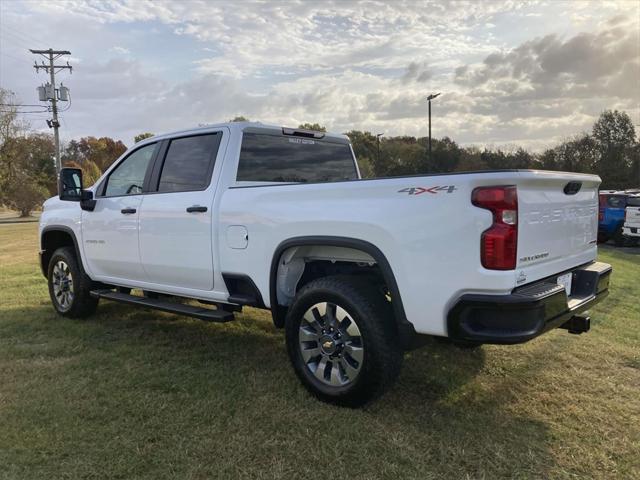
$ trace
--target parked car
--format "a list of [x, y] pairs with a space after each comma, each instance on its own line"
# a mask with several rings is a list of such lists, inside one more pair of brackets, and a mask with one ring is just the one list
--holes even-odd
[[[444, 337], [464, 346], [523, 343], [559, 326], [574, 334], [589, 331], [587, 310], [607, 295], [611, 266], [597, 261], [598, 176], [591, 175], [523, 170], [426, 175], [362, 180], [347, 136], [251, 123], [230, 123], [158, 136], [139, 142], [118, 159], [91, 188], [83, 189], [80, 169], [61, 170], [58, 196], [46, 201], [40, 222], [41, 263], [54, 309], [64, 317], [87, 317], [95, 311], [99, 300], [116, 301], [225, 323], [246, 305], [270, 310], [276, 327], [284, 328], [288, 354], [294, 370], [306, 388], [325, 401], [356, 407], [385, 391], [399, 373], [404, 350], [414, 347], [420, 335]], [[198, 300], [201, 306], [171, 300], [175, 298]]]
[[623, 229], [625, 214], [625, 210], [630, 193], [623, 191], [601, 191], [599, 195], [599, 212], [598, 235], [598, 241], [602, 243], [606, 242], [612, 238], [616, 246], [623, 246], [625, 241], [623, 235]]
[[623, 228], [623, 236], [629, 244], [636, 245], [640, 242], [640, 195], [629, 196], [627, 200], [627, 206], [625, 210], [625, 220]]

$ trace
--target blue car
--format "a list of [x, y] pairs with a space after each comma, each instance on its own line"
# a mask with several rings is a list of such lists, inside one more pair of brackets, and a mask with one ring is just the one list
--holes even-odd
[[625, 210], [629, 196], [635, 192], [629, 191], [601, 191], [599, 195], [599, 219], [598, 238], [599, 242], [605, 242], [612, 238], [616, 246], [622, 246], [626, 243], [623, 234], [623, 228], [625, 217]]

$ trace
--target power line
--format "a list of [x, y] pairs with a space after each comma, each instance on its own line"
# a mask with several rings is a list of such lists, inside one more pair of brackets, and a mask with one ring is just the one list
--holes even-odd
[[48, 110], [36, 111], [18, 111], [4, 110], [0, 110], [0, 112], [5, 113], [27, 114], [37, 114], [48, 113]]
[[0, 55], [7, 56], [5, 57], [10, 58], [19, 62], [27, 62], [28, 60], [29, 59], [23, 58], [22, 59], [15, 56], [6, 52], [0, 52]]
[[2, 28], [6, 33], [11, 33], [14, 37], [18, 38], [27, 43], [38, 43], [42, 44], [46, 43], [41, 38], [37, 38], [33, 34], [22, 31], [15, 28], [9, 25], [4, 24]]
[[0, 103], [0, 106], [7, 106], [19, 108], [22, 107], [43, 107], [43, 105], [39, 104], [6, 104]]

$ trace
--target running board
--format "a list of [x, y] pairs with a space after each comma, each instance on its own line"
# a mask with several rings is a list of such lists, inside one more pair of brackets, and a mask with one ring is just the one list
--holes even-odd
[[206, 321], [222, 323], [234, 320], [234, 316], [232, 312], [226, 311], [220, 309], [216, 310], [200, 307], [176, 303], [154, 298], [135, 296], [106, 289], [104, 290], [96, 290], [89, 292], [92, 297], [140, 306], [158, 310], [192, 317]]

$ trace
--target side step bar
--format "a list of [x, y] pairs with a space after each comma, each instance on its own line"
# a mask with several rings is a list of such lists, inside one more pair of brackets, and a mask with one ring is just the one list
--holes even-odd
[[107, 289], [102, 290], [96, 290], [89, 292], [92, 297], [124, 303], [145, 307], [167, 312], [193, 317], [201, 320], [213, 322], [222, 323], [234, 320], [234, 316], [232, 312], [227, 311], [220, 309], [216, 310], [200, 307], [176, 303], [154, 298], [142, 297], [127, 294]]

